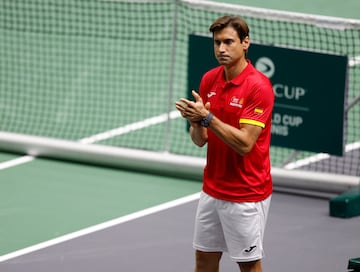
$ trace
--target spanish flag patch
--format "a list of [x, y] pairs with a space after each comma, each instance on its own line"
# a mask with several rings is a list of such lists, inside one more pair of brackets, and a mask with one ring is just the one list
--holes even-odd
[[264, 110], [260, 108], [255, 108], [254, 112], [260, 114], [262, 114]]

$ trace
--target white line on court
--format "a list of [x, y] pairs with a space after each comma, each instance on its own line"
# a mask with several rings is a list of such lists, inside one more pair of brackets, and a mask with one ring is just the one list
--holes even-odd
[[87, 144], [89, 144], [97, 142], [117, 136], [141, 129], [167, 121], [169, 119], [174, 119], [182, 116], [180, 114], [177, 110], [169, 113], [170, 114], [166, 113], [137, 122], [121, 127], [101, 133], [91, 136], [87, 138], [80, 139], [79, 142]]
[[33, 156], [25, 155], [27, 156], [18, 157], [18, 158], [7, 161], [0, 163], [0, 170], [4, 170], [4, 169], [16, 166], [22, 164], [27, 163], [35, 159]]
[[[303, 166], [309, 165], [309, 164], [313, 163], [330, 158], [330, 155], [329, 155], [325, 153], [320, 153], [315, 155], [304, 159], [298, 160], [294, 162], [290, 163], [283, 167], [286, 169], [294, 169], [299, 168]], [[345, 152], [349, 152], [358, 149], [360, 149], [360, 142], [356, 142], [346, 145], [345, 150]]]
[[[59, 237], [7, 254], [0, 256], [0, 262], [2, 262], [26, 254], [57, 244], [107, 228], [117, 225], [142, 217], [158, 212], [184, 204], [190, 202], [199, 198], [200, 192], [192, 195], [187, 196], [140, 211], [130, 214], [96, 225], [71, 233]], [[102, 133], [86, 138], [80, 139], [79, 142], [89, 144], [93, 143], [126, 133], [141, 129], [167, 121], [169, 118], [174, 119], [181, 116], [178, 111], [173, 111], [168, 114], [166, 113], [137, 122]], [[6, 162], [0, 163], [0, 170], [12, 167], [29, 162], [35, 159], [35, 157], [27, 155]]]
[[[181, 117], [180, 113], [176, 110], [169, 113], [166, 113], [156, 116], [137, 122], [101, 133], [85, 138], [79, 140], [80, 143], [89, 144], [95, 143], [104, 140], [117, 136], [141, 129], [167, 121], [169, 119], [175, 119]], [[4, 169], [27, 163], [35, 159], [36, 158], [32, 156], [27, 155], [15, 159], [0, 163], [0, 170], [4, 170]]]
[[199, 199], [200, 192], [190, 195], [148, 208], [134, 213], [130, 214], [96, 225], [74, 232], [40, 243], [11, 253], [0, 256], [0, 262], [2, 262], [42, 249], [64, 242], [95, 232], [124, 223], [143, 217], [149, 215], [185, 204], [195, 200]]

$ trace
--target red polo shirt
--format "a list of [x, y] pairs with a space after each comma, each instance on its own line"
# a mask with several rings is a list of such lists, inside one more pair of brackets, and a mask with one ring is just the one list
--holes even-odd
[[210, 110], [218, 119], [239, 129], [239, 123], [247, 123], [262, 127], [262, 131], [258, 139], [251, 152], [244, 156], [240, 155], [227, 145], [208, 128], [208, 139], [207, 162], [204, 170], [203, 191], [216, 198], [236, 202], [254, 202], [263, 200], [269, 196], [272, 192], [272, 180], [270, 172], [270, 158], [269, 151], [271, 132], [271, 124], [272, 112], [274, 101], [274, 95], [271, 83], [263, 74], [256, 70], [250, 62], [249, 62], [245, 69], [235, 78], [229, 82], [225, 82], [224, 75], [224, 67], [220, 66], [209, 71], [203, 76], [200, 85], [200, 93], [204, 103], [210, 102]]

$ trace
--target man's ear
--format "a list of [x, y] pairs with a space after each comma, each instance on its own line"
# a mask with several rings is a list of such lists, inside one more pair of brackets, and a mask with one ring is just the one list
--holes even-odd
[[245, 51], [247, 51], [250, 45], [250, 40], [249, 36], [246, 36], [242, 42], [243, 46]]

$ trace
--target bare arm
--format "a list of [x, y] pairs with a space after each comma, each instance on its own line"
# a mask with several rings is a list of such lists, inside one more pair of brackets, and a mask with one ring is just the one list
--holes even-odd
[[[208, 138], [207, 129], [203, 127], [199, 124], [199, 121], [204, 117], [202, 117], [197, 114], [195, 115], [192, 111], [196, 106], [195, 107], [196, 102], [191, 101], [184, 98], [181, 98], [180, 100], [175, 103], [175, 105], [177, 109], [181, 113], [182, 117], [187, 119], [189, 121], [190, 125], [190, 135], [193, 142], [197, 145], [201, 147], [205, 145], [207, 141]], [[205, 117], [208, 113], [208, 112], [203, 104], [202, 103], [202, 107], [204, 107], [204, 111]]]
[[207, 128], [202, 127], [198, 122], [194, 123], [195, 122], [191, 123], [190, 130], [190, 135], [193, 142], [197, 145], [201, 147], [205, 145], [207, 142], [208, 136], [207, 132]]
[[218, 118], [214, 117], [211, 122], [209, 128], [224, 142], [234, 150], [241, 155], [245, 155], [251, 151], [257, 140], [262, 130], [262, 128], [258, 126], [247, 124], [240, 124], [240, 129], [234, 127], [227, 124], [223, 122]]
[[[218, 137], [239, 154], [244, 155], [251, 151], [263, 128], [254, 125], [244, 124], [240, 124], [240, 128], [236, 128], [223, 122], [215, 116], [214, 116], [208, 128], [212, 130]], [[193, 90], [193, 95], [195, 99], [195, 102], [183, 98], [176, 102], [176, 107], [181, 113], [184, 118], [188, 119], [191, 125], [190, 131], [191, 137], [194, 143], [202, 147], [207, 141], [207, 128], [200, 126], [199, 121], [209, 114], [210, 104], [204, 105], [200, 96]]]

